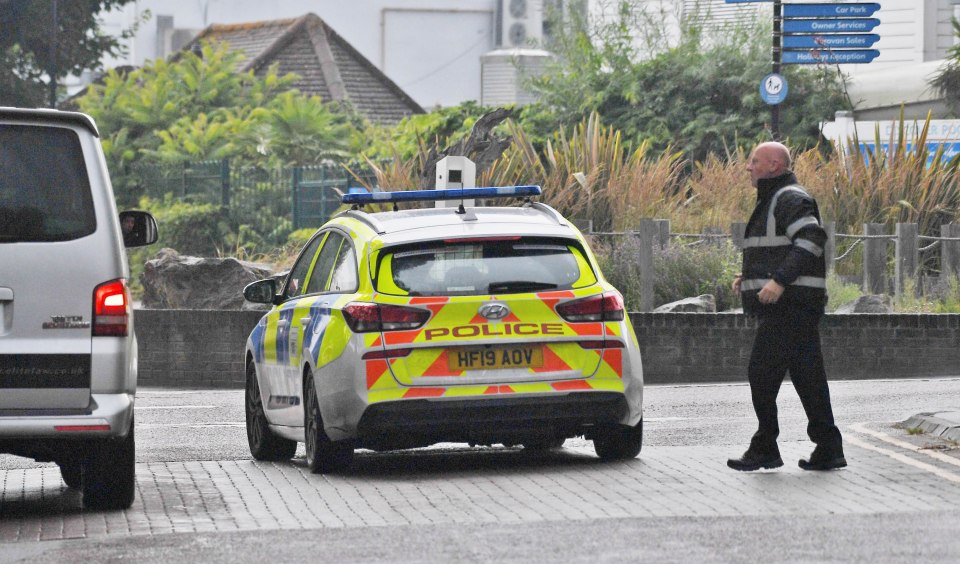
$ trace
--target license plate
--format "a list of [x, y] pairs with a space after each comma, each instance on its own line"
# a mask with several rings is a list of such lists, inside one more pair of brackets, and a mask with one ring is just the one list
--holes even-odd
[[542, 346], [512, 346], [509, 347], [469, 348], [461, 349], [452, 349], [448, 354], [448, 368], [455, 371], [493, 369], [526, 368], [538, 368], [543, 366], [543, 353]]

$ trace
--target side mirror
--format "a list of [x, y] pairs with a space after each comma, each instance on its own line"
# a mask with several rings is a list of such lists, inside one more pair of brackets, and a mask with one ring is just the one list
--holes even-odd
[[277, 288], [275, 279], [268, 278], [250, 283], [243, 289], [243, 295], [246, 300], [255, 303], [274, 304], [275, 302]]
[[120, 212], [119, 217], [124, 244], [126, 248], [140, 247], [152, 244], [156, 242], [158, 238], [158, 228], [156, 220], [150, 213], [145, 211], [131, 210]]

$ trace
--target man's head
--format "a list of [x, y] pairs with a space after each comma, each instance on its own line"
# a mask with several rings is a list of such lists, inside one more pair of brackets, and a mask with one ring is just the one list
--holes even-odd
[[789, 151], [783, 144], [776, 142], [765, 142], [756, 146], [751, 154], [747, 168], [751, 175], [752, 186], [757, 187], [759, 180], [780, 176], [790, 169], [791, 163]]

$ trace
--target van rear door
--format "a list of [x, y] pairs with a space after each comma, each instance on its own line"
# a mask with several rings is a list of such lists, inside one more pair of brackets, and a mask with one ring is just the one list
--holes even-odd
[[0, 410], [83, 410], [90, 405], [94, 289], [115, 274], [116, 257], [111, 257], [111, 237], [116, 238], [102, 211], [99, 222], [92, 191], [80, 137], [73, 128], [9, 123], [0, 123]]

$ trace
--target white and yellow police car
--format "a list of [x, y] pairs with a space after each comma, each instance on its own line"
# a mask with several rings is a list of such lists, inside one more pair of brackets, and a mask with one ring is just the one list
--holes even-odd
[[[251, 454], [258, 460], [284, 460], [294, 456], [297, 442], [305, 442], [308, 467], [318, 473], [341, 470], [351, 463], [355, 449], [389, 450], [420, 447], [440, 442], [517, 445], [539, 449], [559, 448], [566, 438], [581, 436], [592, 440], [599, 458], [613, 460], [637, 457], [641, 449], [643, 380], [640, 351], [620, 294], [604, 278], [581, 232], [551, 207], [530, 200], [541, 193], [538, 186], [345, 194], [341, 200], [354, 206], [324, 224], [305, 246], [279, 289], [272, 278], [251, 283], [243, 292], [248, 301], [273, 304], [253, 330], [246, 344], [246, 427]], [[459, 207], [431, 207], [380, 212], [362, 211], [370, 204], [461, 199]], [[463, 206], [462, 199], [519, 198], [522, 204], [514, 207]]]

